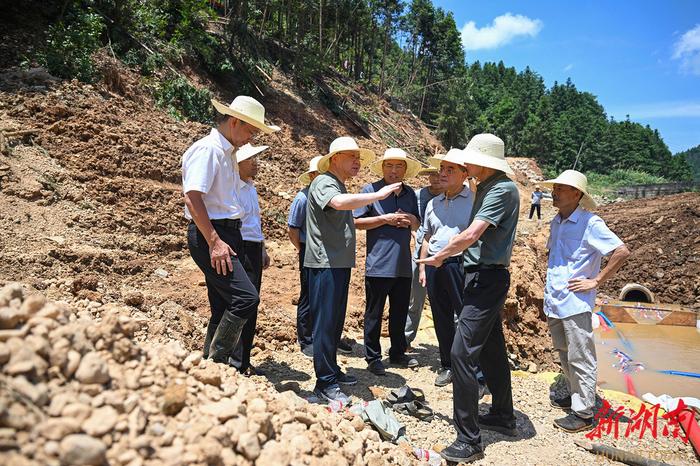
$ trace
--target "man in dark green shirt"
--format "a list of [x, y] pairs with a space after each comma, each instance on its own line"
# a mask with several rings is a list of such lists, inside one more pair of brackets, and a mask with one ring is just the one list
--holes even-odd
[[342, 392], [339, 385], [353, 385], [357, 383], [357, 378], [342, 372], [336, 361], [336, 353], [341, 336], [345, 318], [351, 269], [355, 266], [355, 228], [351, 211], [383, 199], [401, 190], [402, 183], [388, 184], [374, 193], [348, 194], [344, 184], [346, 180], [356, 175], [360, 168], [374, 159], [374, 152], [364, 149], [360, 149], [354, 139], [341, 136], [332, 142], [329, 153], [321, 158], [318, 163], [319, 174], [311, 183], [308, 193], [306, 225], [306, 246], [304, 264], [308, 269], [310, 311], [313, 323], [313, 351], [314, 367], [317, 380], [314, 393], [319, 399], [327, 401], [338, 401], [345, 405], [349, 403], [349, 397]]
[[[446, 259], [464, 250], [465, 282], [463, 296], [463, 307], [460, 314], [451, 351], [453, 378], [453, 392], [454, 420], [457, 431], [457, 439], [440, 453], [446, 460], [457, 462], [472, 462], [484, 457], [479, 427], [511, 436], [517, 435], [512, 397], [511, 380], [500, 314], [505, 302], [510, 283], [509, 266], [519, 213], [519, 194], [516, 186], [505, 174], [514, 174], [505, 159], [503, 140], [491, 134], [479, 134], [472, 139], [464, 150], [468, 174], [479, 180], [469, 227], [449, 241], [448, 245], [431, 257], [417, 262], [440, 267]], [[492, 394], [492, 404], [489, 415], [478, 416], [479, 387], [477, 373], [479, 364], [484, 374], [487, 385]]]

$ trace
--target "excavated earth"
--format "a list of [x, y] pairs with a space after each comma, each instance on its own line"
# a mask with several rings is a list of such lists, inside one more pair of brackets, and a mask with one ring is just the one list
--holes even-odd
[[[364, 145], [382, 153], [384, 132], [359, 127], [344, 116], [336, 116], [314, 97], [298, 89], [281, 73], [275, 72], [264, 100], [270, 121], [283, 127], [279, 134], [254, 141], [271, 146], [263, 155], [258, 182], [264, 229], [273, 265], [265, 271], [254, 361], [268, 376], [244, 379], [231, 370], [201, 360], [201, 346], [208, 310], [203, 278], [186, 251], [179, 160], [187, 146], [209, 131], [203, 124], [176, 121], [156, 107], [136, 74], [104, 56], [99, 62], [105, 79], [93, 85], [57, 80], [44, 71], [11, 69], [0, 72], [0, 131], [5, 135], [0, 156], [0, 279], [0, 334], [0, 458], [3, 464], [247, 464], [411, 464], [416, 461], [409, 450], [381, 441], [376, 433], [349, 414], [328, 414], [323, 408], [306, 402], [313, 384], [311, 363], [300, 355], [295, 342], [295, 305], [298, 288], [297, 256], [286, 238], [286, 213], [297, 189], [296, 176], [339, 135], [352, 134]], [[522, 431], [517, 443], [496, 434], [484, 433], [487, 456], [483, 464], [583, 463], [594, 458], [573, 446], [572, 438], [554, 430], [550, 421], [559, 415], [548, 407], [549, 382], [528, 373], [555, 367], [542, 309], [545, 221], [527, 221], [529, 192], [542, 175], [530, 159], [512, 159], [523, 201], [512, 265], [512, 283], [503, 317], [512, 368], [527, 370], [514, 377], [514, 394]], [[635, 251], [654, 241], [606, 290], [611, 296], [625, 281], [664, 283], [664, 290], [653, 289], [662, 299], [698, 303], [697, 237], [697, 195], [681, 195], [656, 204], [620, 203], [602, 209], [603, 215]], [[340, 364], [361, 380], [350, 394], [367, 401], [405, 383], [424, 389], [438, 416], [431, 424], [400, 415], [415, 446], [438, 449], [454, 439], [451, 424], [451, 387], [439, 389], [431, 385], [438, 364], [436, 342], [425, 331], [416, 343], [419, 370], [392, 369], [384, 380], [367, 373], [362, 354], [363, 279], [364, 235], [359, 234], [358, 267], [353, 273], [345, 335], [354, 345], [353, 355], [341, 357]], [[442, 147], [412, 115], [392, 109], [390, 104], [348, 84], [346, 91], [362, 114], [376, 115], [375, 123], [405, 136], [404, 144], [421, 160]], [[675, 440], [658, 444], [672, 453], [676, 464], [694, 461], [689, 447]], [[620, 444], [638, 452], [655, 448], [654, 443]], [[366, 172], [348, 186], [354, 192], [371, 179]], [[666, 259], [644, 266], [644, 258], [656, 257], [659, 248]], [[544, 205], [545, 220], [553, 215], [552, 205]]]

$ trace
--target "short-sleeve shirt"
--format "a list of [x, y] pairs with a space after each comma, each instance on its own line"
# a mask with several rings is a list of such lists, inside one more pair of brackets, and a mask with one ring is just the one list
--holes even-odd
[[[410, 243], [411, 239], [411, 228], [402, 228], [389, 225], [382, 225], [367, 231], [367, 247], [365, 275], [369, 277], [397, 278], [402, 277], [412, 277], [412, 269]], [[419, 217], [418, 205], [415, 191], [404, 184], [399, 196], [393, 194], [384, 199], [354, 210], [352, 215], [356, 218], [373, 217], [396, 212], [400, 209], [404, 212]], [[362, 189], [361, 193], [374, 193], [387, 185], [384, 179], [367, 185]]]
[[482, 220], [490, 224], [477, 241], [464, 252], [464, 267], [482, 265], [509, 267], [518, 219], [520, 202], [519, 193], [515, 184], [504, 173], [498, 173], [478, 184], [470, 224], [475, 220]]
[[416, 232], [416, 246], [415, 248], [416, 252], [415, 257], [417, 258], [424, 236], [423, 224], [425, 216], [425, 213], [428, 203], [437, 195], [432, 193], [428, 187], [423, 187], [416, 191], [416, 195], [418, 203], [419, 215], [420, 226]]
[[328, 204], [335, 196], [347, 193], [345, 185], [332, 173], [326, 172], [316, 177], [312, 182], [309, 188], [308, 195], [306, 223], [306, 246], [304, 262], [304, 267], [315, 268], [351, 268], [355, 266], [355, 247], [356, 243], [355, 230], [352, 214], [349, 210], [335, 210]]
[[257, 191], [252, 181], [250, 182], [242, 182], [239, 194], [239, 200], [244, 210], [244, 214], [242, 218], [241, 234], [243, 241], [260, 242], [264, 241], [261, 223], [261, 216]]
[[426, 236], [430, 237], [428, 244], [428, 255], [433, 256], [447, 245], [450, 239], [468, 228], [473, 204], [474, 200], [474, 196], [468, 186], [464, 186], [460, 192], [451, 198], [448, 198], [445, 193], [439, 195], [433, 198], [428, 204], [422, 225]]
[[[185, 153], [182, 158], [182, 170], [183, 192], [198, 191], [204, 193], [202, 197], [209, 219], [237, 219], [243, 216], [243, 209], [238, 199], [238, 194], [242, 183], [233, 151], [234, 147], [215, 127], [209, 135], [196, 141]], [[186, 205], [185, 214], [186, 219], [193, 219]]]
[[309, 187], [308, 186], [297, 193], [290, 207], [287, 224], [291, 228], [299, 229], [300, 233], [300, 243], [306, 243], [306, 222], [307, 200]]
[[543, 192], [541, 191], [533, 191], [531, 195], [531, 204], [535, 205], [539, 205], [541, 204], [541, 200], [543, 196]]
[[595, 278], [600, 271], [602, 259], [624, 243], [610, 230], [601, 218], [579, 207], [566, 219], [562, 220], [560, 215], [556, 215], [550, 225], [550, 235], [547, 245], [549, 253], [544, 299], [544, 312], [549, 317], [560, 319], [585, 312], [591, 312], [595, 303], [596, 290], [575, 293], [568, 290], [568, 280], [575, 278]]

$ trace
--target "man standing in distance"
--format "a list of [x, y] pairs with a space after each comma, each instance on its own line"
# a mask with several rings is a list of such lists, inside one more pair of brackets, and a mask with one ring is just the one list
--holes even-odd
[[[454, 420], [457, 432], [457, 439], [440, 454], [449, 461], [470, 462], [483, 458], [483, 448], [481, 444], [480, 427], [512, 436], [516, 435], [512, 396], [511, 379], [500, 314], [505, 302], [510, 282], [509, 266], [519, 213], [519, 194], [516, 186], [505, 174], [514, 174], [505, 159], [503, 140], [491, 134], [478, 134], [464, 148], [468, 174], [479, 180], [469, 227], [449, 241], [447, 245], [433, 256], [418, 262], [439, 268], [447, 258], [464, 250], [465, 279], [462, 308], [456, 328], [450, 356], [453, 374], [453, 392]], [[488, 415], [478, 416], [479, 385], [477, 378], [478, 364], [483, 371], [487, 385], [492, 395], [492, 406]]]
[[[270, 266], [270, 259], [266, 250], [262, 231], [260, 210], [257, 191], [254, 184], [254, 180], [258, 172], [257, 155], [269, 147], [263, 146], [256, 147], [246, 144], [235, 153], [242, 182], [238, 194], [238, 198], [244, 210], [244, 214], [242, 218], [241, 234], [243, 241], [244, 254], [241, 260], [250, 280], [259, 294], [261, 290], [262, 271]], [[243, 329], [239, 342], [235, 348], [229, 361], [231, 365], [235, 367], [246, 376], [257, 375], [264, 375], [250, 364], [250, 355], [253, 345], [255, 334], [257, 318], [257, 308], [255, 313], [250, 316]]]
[[[570, 396], [551, 400], [552, 407], [572, 410], [567, 416], [554, 420], [555, 426], [571, 434], [592, 428], [596, 393], [597, 365], [592, 323], [592, 310], [595, 304], [596, 289], [619, 269], [630, 255], [628, 248], [607, 226], [602, 219], [588, 210], [596, 208], [595, 202], [587, 192], [587, 178], [576, 170], [566, 170], [556, 178], [542, 183], [553, 188], [553, 204], [559, 211], [551, 223], [550, 235], [547, 245], [549, 252], [543, 310], [547, 318], [554, 348], [559, 353], [562, 370]], [[613, 253], [606, 267], [600, 271], [602, 258]]]
[[382, 157], [371, 165], [370, 170], [381, 179], [364, 187], [362, 193], [372, 194], [393, 183], [399, 183], [403, 186], [396, 194], [354, 210], [355, 228], [367, 230], [367, 248], [365, 274], [366, 308], [364, 318], [364, 334], [365, 356], [370, 371], [377, 375], [385, 375], [385, 369], [381, 359], [380, 337], [383, 311], [388, 296], [389, 299], [389, 332], [391, 343], [389, 354], [390, 362], [406, 367], [418, 366], [417, 360], [406, 355], [406, 341], [404, 333], [410, 297], [412, 271], [410, 246], [411, 232], [419, 227], [417, 198], [413, 189], [403, 184], [403, 179], [415, 177], [421, 167], [419, 162], [410, 158], [403, 149], [389, 147]]
[[538, 220], [542, 219], [541, 218], [541, 201], [544, 193], [541, 190], [539, 185], [535, 185], [534, 190], [531, 195], [531, 206], [528, 219], [532, 219], [534, 211], [536, 211]]
[[408, 349], [411, 345], [417, 334], [426, 297], [426, 288], [419, 281], [419, 269], [418, 265], [415, 261], [420, 257], [420, 252], [424, 233], [422, 224], [426, 208], [429, 201], [442, 192], [442, 188], [438, 168], [432, 167], [422, 169], [418, 172], [418, 176], [427, 176], [429, 185], [423, 187], [416, 191], [416, 195], [418, 203], [419, 217], [421, 224], [415, 233], [415, 246], [412, 258], [412, 275], [411, 294], [408, 313], [404, 332]]
[[[451, 238], [468, 228], [474, 201], [474, 196], [467, 181], [467, 173], [463, 151], [453, 148], [440, 160], [440, 179], [444, 192], [431, 200], [428, 204], [422, 226], [424, 236], [421, 252], [422, 259], [435, 254], [446, 246]], [[464, 269], [462, 253], [458, 252], [443, 262], [442, 266], [436, 267], [419, 264], [419, 279], [421, 286], [426, 287], [430, 300], [431, 308], [440, 354], [441, 366], [435, 381], [435, 386], [446, 386], [452, 382], [452, 374], [450, 353], [455, 334], [455, 315], [461, 314], [464, 277]]]
[[308, 192], [310, 183], [318, 176], [318, 162], [323, 156], [315, 156], [309, 163], [309, 169], [299, 177], [299, 182], [305, 186], [295, 197], [290, 207], [288, 219], [288, 234], [290, 241], [298, 251], [299, 263], [300, 290], [297, 307], [297, 332], [298, 342], [304, 355], [309, 358], [313, 358], [312, 332], [313, 326], [309, 306], [308, 281], [308, 271], [304, 264], [304, 259], [306, 247], [306, 220]]
[[279, 127], [266, 125], [264, 121], [264, 107], [252, 97], [239, 96], [228, 106], [212, 101], [220, 115], [216, 127], [212, 129], [209, 135], [195, 142], [184, 154], [182, 160], [183, 189], [185, 201], [185, 217], [190, 220], [188, 227], [188, 246], [192, 258], [204, 274], [212, 313], [208, 326], [204, 346], [204, 355], [219, 363], [227, 363], [234, 347], [238, 342], [245, 323], [257, 310], [260, 296], [248, 277], [238, 256], [243, 254], [241, 219], [244, 212], [236, 194], [240, 190], [241, 182], [236, 161], [233, 155], [235, 149], [244, 145], [260, 130], [267, 134], [278, 131]]
[[331, 143], [329, 152], [318, 161], [319, 175], [312, 182], [308, 192], [306, 246], [304, 265], [309, 269], [309, 295], [313, 326], [313, 354], [316, 383], [314, 392], [321, 400], [338, 401], [346, 405], [351, 400], [340, 390], [340, 384], [354, 385], [358, 379], [342, 372], [336, 361], [336, 351], [341, 336], [345, 318], [351, 269], [355, 264], [355, 230], [351, 210], [364, 206], [398, 192], [402, 187], [401, 182], [387, 185], [375, 193], [357, 194], [348, 194], [344, 183], [359, 172], [360, 167], [374, 160], [374, 152], [360, 148], [352, 137], [339, 137]]

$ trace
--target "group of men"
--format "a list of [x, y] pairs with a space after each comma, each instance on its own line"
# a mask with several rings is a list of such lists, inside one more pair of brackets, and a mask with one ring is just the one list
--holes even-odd
[[[437, 334], [441, 366], [434, 384], [442, 386], [452, 383], [456, 440], [440, 453], [450, 461], [472, 461], [483, 457], [480, 428], [517, 436], [510, 372], [500, 314], [510, 286], [509, 267], [520, 209], [519, 193], [506, 160], [504, 142], [492, 134], [475, 135], [464, 149], [451, 149], [447, 154], [431, 158], [429, 169], [399, 148], [390, 148], [380, 158], [348, 136], [335, 139], [326, 155], [314, 157], [299, 179], [305, 186], [294, 199], [288, 221], [290, 240], [298, 250], [301, 287], [297, 319], [298, 341], [304, 354], [313, 359], [316, 381], [313, 393], [321, 400], [350, 403], [341, 386], [357, 384], [357, 377], [342, 371], [336, 362], [346, 314], [351, 269], [355, 267], [356, 229], [367, 230], [365, 283], [364, 348], [369, 371], [378, 376], [386, 374], [380, 343], [382, 317], [387, 298], [389, 302], [389, 363], [411, 368], [419, 364], [407, 351], [416, 334], [427, 291]], [[257, 132], [271, 133], [280, 129], [265, 123], [263, 106], [251, 97], [239, 96], [229, 106], [213, 101], [220, 117], [211, 133], [193, 144], [183, 156], [182, 165], [189, 248], [193, 259], [205, 275], [211, 310], [204, 347], [204, 356], [251, 374], [257, 373], [250, 361], [259, 297], [262, 269], [269, 265], [261, 227], [259, 206], [253, 180], [257, 172], [256, 155], [267, 148], [247, 144]], [[573, 433], [590, 427], [595, 397], [596, 366], [591, 317], [596, 288], [621, 266], [629, 252], [599, 217], [583, 209], [596, 206], [587, 192], [585, 175], [570, 170], [544, 184], [553, 188], [553, 201], [558, 213], [552, 222], [544, 310], [571, 394], [568, 398], [552, 400], [552, 405], [572, 412], [554, 424]], [[347, 193], [346, 182], [366, 166], [379, 178], [356, 194]], [[478, 415], [480, 370], [493, 399], [487, 415]], [[417, 192], [403, 181], [423, 173], [430, 184]], [[601, 257], [613, 252], [610, 262], [601, 272]]]

